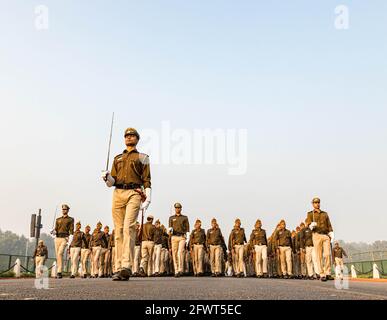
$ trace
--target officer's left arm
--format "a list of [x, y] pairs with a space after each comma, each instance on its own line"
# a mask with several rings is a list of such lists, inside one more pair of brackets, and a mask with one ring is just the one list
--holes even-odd
[[331, 224], [330, 219], [328, 214], [326, 214], [327, 221], [328, 231], [329, 232], [333, 232], [333, 229]]
[[141, 177], [145, 189], [150, 188], [151, 188], [151, 177], [150, 168], [149, 157], [148, 155], [144, 155], [143, 159], [141, 159], [142, 165], [143, 163], [143, 168]]
[[72, 219], [70, 223], [69, 234], [72, 235], [73, 235], [74, 231], [74, 219]]

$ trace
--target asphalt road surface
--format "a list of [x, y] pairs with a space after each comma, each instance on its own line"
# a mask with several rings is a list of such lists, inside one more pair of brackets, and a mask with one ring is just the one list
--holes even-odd
[[117, 299], [144, 300], [169, 300], [177, 298], [191, 300], [199, 299], [204, 300], [212, 299], [217, 300], [236, 300], [240, 299], [255, 300], [287, 300], [291, 299], [306, 300], [387, 300], [387, 282], [363, 282], [349, 281], [349, 289], [336, 289], [334, 281], [323, 282], [317, 281], [275, 279], [235, 278], [203, 278], [183, 277], [178, 279], [172, 278], [132, 278], [127, 282], [114, 282], [110, 279], [49, 279], [49, 289], [35, 289], [35, 279], [14, 279], [0, 280], [0, 300], [8, 299], [15, 300], [38, 300], [42, 299], [67, 300], [99, 300]]

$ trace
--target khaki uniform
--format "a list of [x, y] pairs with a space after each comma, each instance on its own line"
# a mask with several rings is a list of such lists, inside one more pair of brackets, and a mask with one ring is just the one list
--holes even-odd
[[135, 149], [130, 152], [126, 150], [121, 154], [115, 157], [110, 175], [115, 179], [115, 184], [116, 188], [113, 194], [112, 211], [115, 233], [116, 263], [116, 269], [120, 270], [123, 268], [133, 269], [135, 250], [136, 228], [136, 223], [141, 204], [141, 196], [136, 190], [141, 187], [147, 188], [151, 188], [151, 180], [149, 158], [147, 155], [140, 153]]
[[222, 246], [224, 242], [224, 239], [220, 229], [218, 228], [212, 228], [207, 231], [207, 248], [209, 248], [210, 253], [210, 257], [211, 273], [215, 274], [216, 273], [221, 273], [222, 271], [222, 265], [221, 267], [223, 253]]
[[144, 224], [143, 229], [141, 249], [141, 267], [148, 276], [151, 276], [153, 272], [152, 267], [153, 261], [154, 239], [155, 226], [150, 222], [148, 222]]
[[139, 232], [136, 231], [135, 245], [134, 254], [134, 260], [132, 269], [133, 273], [138, 274], [139, 272], [140, 265], [141, 259], [141, 243], [139, 237]]
[[159, 274], [160, 272], [162, 262], [161, 257], [162, 259], [162, 246], [163, 236], [164, 230], [160, 227], [154, 229], [154, 238], [153, 236], [154, 241], [153, 260], [153, 273], [155, 274]]
[[46, 246], [44, 245], [38, 245], [35, 250], [34, 253], [33, 258], [35, 259], [35, 263], [36, 277], [40, 277], [43, 272], [42, 268], [44, 265], [44, 264], [48, 257], [48, 251]]
[[112, 273], [113, 273], [117, 272], [116, 267], [116, 262], [115, 264], [116, 258], [115, 241], [115, 240], [114, 229], [111, 235], [110, 234], [109, 245], [111, 257], [111, 269]]
[[75, 231], [73, 235], [73, 239], [70, 245], [71, 268], [71, 275], [75, 276], [78, 272], [79, 262], [84, 234], [82, 231]]
[[82, 272], [81, 276], [83, 276], [89, 274], [90, 274], [90, 265], [89, 260], [91, 253], [90, 244], [92, 235], [84, 233], [83, 235], [81, 251], [81, 260]]
[[315, 272], [316, 258], [315, 252], [313, 244], [313, 233], [311, 229], [310, 228], [307, 228], [303, 229], [303, 246], [305, 250], [305, 262], [307, 271], [307, 275], [310, 277], [314, 276]]
[[205, 230], [203, 229], [194, 229], [191, 233], [189, 242], [190, 246], [190, 251], [192, 252], [193, 256], [193, 271], [195, 275], [198, 274], [203, 274], [204, 254], [206, 249], [205, 244], [206, 246], [206, 237]]
[[233, 262], [234, 270], [237, 274], [241, 274], [245, 272], [244, 255], [244, 243], [247, 242], [246, 239], [245, 232], [243, 228], [234, 228], [231, 232], [229, 239], [229, 251], [233, 253], [232, 258], [233, 256]]
[[323, 211], [319, 210], [314, 210], [307, 213], [307, 225], [313, 222], [317, 222], [317, 226], [313, 230], [313, 242], [315, 250], [317, 262], [317, 268], [316, 272], [319, 273], [321, 277], [329, 276], [331, 273], [331, 248], [330, 244], [331, 240], [328, 234], [333, 231], [329, 217], [327, 213]]
[[165, 273], [169, 274], [171, 272], [169, 262], [170, 258], [169, 249], [169, 238], [168, 234], [164, 233], [162, 237], [162, 241], [161, 260], [160, 273]]
[[184, 272], [184, 263], [186, 240], [186, 233], [189, 232], [189, 222], [187, 216], [183, 215], [174, 215], [169, 218], [169, 227], [173, 229], [171, 240], [172, 255], [174, 267], [175, 274]]
[[111, 273], [111, 249], [109, 245], [111, 235], [109, 234], [104, 233], [104, 235], [102, 239], [102, 243], [101, 250], [100, 259], [99, 276], [109, 276]]
[[92, 251], [92, 272], [91, 270], [92, 275], [97, 276], [99, 273], [100, 263], [100, 259], [102, 248], [102, 243], [104, 235], [104, 232], [95, 229], [93, 233], [92, 234], [90, 244]]
[[343, 278], [343, 274], [344, 266], [343, 258], [344, 256], [347, 257], [347, 255], [343, 248], [339, 247], [334, 247], [333, 250], [332, 254], [335, 261], [335, 265], [336, 267], [335, 269], [337, 278]]
[[260, 276], [268, 273], [268, 261], [267, 244], [267, 240], [266, 231], [260, 228], [256, 228], [251, 232], [249, 243], [251, 248], [253, 248], [255, 253], [255, 269], [256, 275]]
[[55, 229], [56, 235], [55, 242], [55, 248], [57, 264], [57, 273], [62, 273], [63, 263], [63, 254], [66, 248], [68, 242], [69, 236], [73, 234], [74, 230], [74, 219], [68, 216], [63, 216], [56, 219]]
[[280, 258], [280, 262], [282, 275], [286, 276], [287, 275], [291, 276], [292, 274], [292, 257], [293, 245], [291, 236], [291, 232], [289, 230], [285, 229], [286, 230], [277, 230], [274, 237], [276, 242], [279, 249]]

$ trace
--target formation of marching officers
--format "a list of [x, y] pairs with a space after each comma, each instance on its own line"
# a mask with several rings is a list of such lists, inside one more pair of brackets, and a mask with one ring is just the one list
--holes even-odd
[[[168, 228], [163, 225], [151, 215], [147, 215], [147, 221], [142, 225], [136, 222], [136, 235], [132, 276], [141, 277], [176, 276], [191, 275], [199, 277], [209, 275], [213, 277], [228, 276], [244, 277], [253, 276], [260, 278], [308, 279], [313, 280], [319, 278], [323, 281], [331, 279], [331, 262], [343, 269], [343, 258], [346, 254], [336, 241], [335, 248], [331, 248], [333, 233], [328, 214], [320, 209], [320, 199], [316, 198], [312, 201], [314, 207], [313, 211], [309, 212], [306, 219], [293, 231], [288, 230], [285, 221], [281, 220], [270, 237], [262, 227], [262, 222], [258, 219], [249, 237], [241, 226], [241, 220], [237, 218], [226, 243], [216, 219], [211, 219], [211, 228], [206, 232], [202, 227], [202, 223], [198, 218], [191, 233], [188, 217], [182, 214], [182, 206], [179, 202], [174, 205], [175, 214], [169, 218]], [[62, 217], [57, 219], [54, 235], [56, 235], [55, 244], [57, 263], [57, 278], [62, 278], [63, 255], [67, 246], [71, 262], [71, 277], [98, 278], [110, 277], [117, 272], [114, 229], [111, 235], [108, 225], [102, 229], [102, 224], [98, 222], [93, 232], [88, 224], [82, 232], [80, 222], [76, 223], [74, 228], [74, 219], [68, 216], [69, 206], [62, 205]], [[35, 252], [36, 260], [41, 265], [41, 256], [48, 257], [47, 249], [41, 241]]]
[[[55, 244], [58, 278], [62, 277], [63, 254], [68, 244], [72, 263], [71, 277], [76, 277], [79, 262], [81, 258], [81, 276], [101, 277], [112, 276], [113, 281], [127, 281], [132, 275], [143, 276], [175, 275], [176, 278], [189, 273], [199, 276], [210, 274], [214, 277], [225, 275], [238, 277], [254, 275], [258, 277], [274, 277], [330, 280], [332, 260], [342, 268], [342, 258], [345, 253], [336, 243], [334, 251], [331, 247], [334, 237], [332, 226], [328, 214], [320, 209], [320, 198], [312, 199], [313, 210], [308, 213], [306, 219], [293, 231], [288, 230], [285, 221], [281, 220], [272, 234], [268, 238], [261, 221], [257, 220], [251, 234], [248, 239], [240, 219], [236, 219], [234, 227], [226, 243], [216, 219], [212, 219], [210, 229], [206, 232], [202, 229], [200, 220], [195, 221], [194, 229], [190, 233], [189, 218], [182, 214], [182, 207], [180, 203], [175, 203], [175, 214], [169, 218], [168, 227], [164, 227], [158, 220], [153, 223], [154, 217], [149, 215], [146, 223], [142, 226], [136, 222], [140, 211], [145, 213], [151, 202], [151, 180], [149, 156], [138, 151], [136, 147], [141, 137], [135, 128], [129, 128], [124, 131], [125, 150], [115, 157], [111, 170], [102, 172], [102, 178], [108, 188], [114, 187], [112, 204], [113, 234], [109, 235], [109, 228], [105, 227], [102, 232], [102, 224], [98, 224], [91, 235], [89, 226], [82, 233], [80, 223], [76, 223], [76, 229], [74, 233], [74, 219], [68, 216], [69, 208], [66, 204], [62, 206], [62, 217], [58, 218], [53, 232], [56, 236]], [[91, 265], [90, 272], [87, 265]]]

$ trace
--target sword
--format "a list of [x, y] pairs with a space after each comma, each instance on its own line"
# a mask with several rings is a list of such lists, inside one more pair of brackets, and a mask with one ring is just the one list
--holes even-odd
[[[108, 147], [107, 159], [106, 166], [106, 170], [104, 171], [108, 171], [109, 169], [110, 153], [111, 147], [112, 135], [113, 131], [114, 117], [114, 111], [112, 115], [112, 116], [110, 132], [109, 142]], [[105, 177], [104, 179], [106, 182], [107, 177]]]

